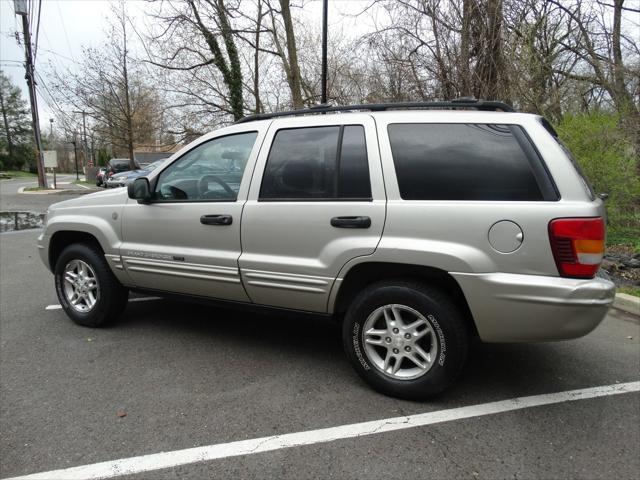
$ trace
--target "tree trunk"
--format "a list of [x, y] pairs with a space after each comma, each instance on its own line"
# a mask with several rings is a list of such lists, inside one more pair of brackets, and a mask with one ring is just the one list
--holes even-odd
[[261, 111], [261, 104], [259, 88], [259, 64], [260, 32], [263, 14], [262, 11], [262, 0], [258, 0], [258, 7], [256, 27], [255, 41], [254, 64], [254, 94], [255, 108], [254, 113], [258, 115]]
[[472, 7], [471, 3], [475, 0], [463, 0], [462, 32], [461, 37], [460, 68], [461, 83], [460, 87], [462, 96], [472, 96], [470, 71], [469, 64], [470, 60], [471, 34], [471, 23]]
[[123, 83], [125, 98], [124, 112], [126, 119], [127, 143], [129, 158], [129, 165], [131, 170], [134, 170], [136, 166], [134, 156], [133, 125], [133, 116], [132, 112], [129, 88], [129, 83], [127, 61], [127, 57], [128, 53], [127, 48], [126, 21], [123, 10], [122, 24], [123, 32]]
[[287, 78], [291, 92], [292, 102], [294, 109], [303, 108], [303, 102], [301, 88], [301, 78], [297, 55], [297, 50], [292, 19], [290, 9], [290, 0], [280, 0], [281, 12], [285, 29], [287, 53], [289, 66], [287, 74]]
[[216, 11], [219, 18], [221, 33], [225, 45], [226, 51], [229, 61], [229, 76], [227, 83], [229, 90], [231, 110], [233, 111], [234, 120], [238, 120], [244, 116], [243, 88], [242, 81], [242, 71], [238, 53], [233, 34], [229, 21], [227, 11], [223, 0], [217, 0], [216, 5]]
[[[621, 46], [621, 19], [624, 0], [614, 0], [614, 10], [612, 40], [613, 66], [613, 87], [615, 91], [614, 100], [617, 109], [620, 114], [622, 127], [631, 134], [636, 154], [640, 153], [640, 112], [634, 103], [632, 97], [625, 84], [624, 77], [624, 67]], [[640, 162], [637, 162], [637, 169], [640, 174]]]

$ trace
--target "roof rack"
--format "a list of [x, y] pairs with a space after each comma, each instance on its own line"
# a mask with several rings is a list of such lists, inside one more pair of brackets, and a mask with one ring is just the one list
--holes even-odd
[[310, 108], [279, 112], [256, 114], [247, 116], [240, 119], [235, 122], [236, 124], [279, 117], [313, 114], [321, 114], [335, 112], [344, 112], [365, 110], [372, 111], [380, 111], [402, 109], [474, 109], [484, 111], [493, 111], [514, 112], [516, 111], [512, 106], [502, 102], [494, 101], [479, 100], [469, 97], [465, 97], [448, 101], [412, 102], [384, 103], [361, 104], [340, 106], [332, 106], [328, 104], [321, 104]]

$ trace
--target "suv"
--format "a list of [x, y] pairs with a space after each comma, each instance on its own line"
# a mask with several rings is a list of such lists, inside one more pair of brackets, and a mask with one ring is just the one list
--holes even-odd
[[597, 275], [604, 251], [605, 211], [549, 124], [539, 116], [514, 112], [503, 103], [465, 100], [450, 102], [324, 107], [305, 111], [257, 115], [205, 135], [182, 149], [145, 177], [138, 178], [126, 188], [93, 194], [51, 205], [39, 246], [42, 260], [54, 274], [57, 294], [66, 314], [79, 325], [97, 327], [117, 318], [126, 306], [129, 289], [155, 295], [172, 294], [332, 316], [342, 322], [344, 350], [358, 374], [374, 388], [389, 395], [412, 399], [423, 399], [446, 389], [460, 373], [473, 337], [486, 342], [525, 342], [568, 339], [586, 335], [601, 322], [614, 298], [614, 283]]

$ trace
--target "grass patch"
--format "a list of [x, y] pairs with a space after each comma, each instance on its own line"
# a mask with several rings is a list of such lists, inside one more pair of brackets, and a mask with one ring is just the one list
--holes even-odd
[[33, 178], [37, 177], [37, 174], [32, 173], [24, 171], [20, 171], [10, 170], [8, 171], [0, 171], [0, 178]]
[[622, 293], [638, 297], [640, 297], [640, 286], [622, 286], [617, 288], [618, 293]]
[[52, 188], [31, 187], [25, 187], [23, 191], [54, 191], [54, 189]]
[[636, 254], [640, 254], [640, 237], [638, 234], [638, 230], [632, 227], [610, 227], [607, 232], [607, 241], [608, 245], [626, 245], [631, 247]]

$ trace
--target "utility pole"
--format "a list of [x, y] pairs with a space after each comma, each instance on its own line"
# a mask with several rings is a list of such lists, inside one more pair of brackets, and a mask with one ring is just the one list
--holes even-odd
[[40, 129], [34, 75], [34, 67], [31, 48], [31, 40], [29, 28], [28, 13], [26, 2], [25, 0], [14, 0], [14, 4], [15, 14], [22, 17], [26, 63], [26, 79], [28, 85], [34, 134], [37, 152], [37, 161], [38, 183], [40, 188], [47, 188], [47, 180], [44, 167], [43, 149]]
[[327, 104], [327, 57], [328, 13], [328, 0], [323, 0], [323, 14], [322, 37], [322, 74], [321, 83], [321, 104]]
[[50, 123], [50, 137], [53, 138], [53, 127], [54, 119], [52, 118], [49, 119]]

